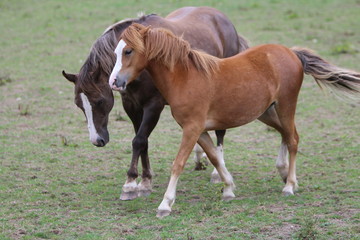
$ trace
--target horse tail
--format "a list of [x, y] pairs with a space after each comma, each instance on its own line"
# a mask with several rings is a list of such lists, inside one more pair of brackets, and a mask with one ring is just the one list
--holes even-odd
[[338, 67], [329, 63], [308, 49], [302, 48], [294, 47], [290, 49], [297, 55], [297, 57], [301, 60], [303, 67], [304, 73], [312, 76], [320, 87], [326, 87], [337, 95], [342, 99], [346, 99], [351, 100], [356, 102], [360, 101], [360, 73]]

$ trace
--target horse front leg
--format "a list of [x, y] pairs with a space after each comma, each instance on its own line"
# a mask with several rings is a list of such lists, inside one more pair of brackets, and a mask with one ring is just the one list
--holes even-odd
[[161, 113], [164, 107], [164, 105], [161, 101], [155, 100], [147, 103], [144, 108], [144, 112], [142, 122], [138, 134], [144, 137], [141, 140], [138, 144], [138, 148], [141, 149], [140, 153], [142, 165], [142, 179], [138, 186], [138, 196], [148, 196], [152, 191], [152, 173], [148, 153], [148, 139], [151, 133], [157, 124]]
[[142, 138], [138, 131], [140, 127], [142, 121], [143, 111], [140, 107], [136, 107], [136, 105], [131, 101], [127, 99], [123, 100], [123, 106], [126, 112], [130, 118], [132, 122], [136, 134], [132, 142], [132, 157], [129, 169], [127, 172], [127, 178], [125, 183], [122, 188], [122, 191], [120, 195], [120, 200], [132, 200], [138, 197], [138, 188], [136, 180], [138, 176], [138, 159], [140, 155], [140, 150], [137, 144], [138, 140]]
[[[214, 145], [211, 138], [207, 132], [203, 132], [205, 133], [202, 133], [198, 141], [198, 142], [202, 148], [203, 148], [209, 159], [214, 166], [218, 173], [220, 178], [225, 184], [225, 186], [223, 192], [223, 200], [230, 200], [234, 198], [235, 196], [233, 192], [235, 188], [235, 187], [232, 176], [231, 175], [227, 169], [223, 158], [222, 148], [216, 147]], [[218, 144], [219, 145], [219, 141]]]
[[170, 215], [172, 206], [174, 204], [176, 196], [176, 188], [179, 177], [184, 167], [187, 160], [191, 153], [193, 148], [199, 137], [201, 132], [201, 128], [192, 127], [188, 126], [189, 127], [183, 127], [183, 134], [181, 143], [179, 151], [173, 163], [170, 180], [162, 201], [158, 208], [157, 217], [161, 218]]
[[[148, 139], [150, 135], [157, 123], [164, 106], [164, 102], [157, 99], [153, 99], [148, 101], [146, 105], [142, 107], [134, 107], [134, 104], [126, 104], [123, 102], [124, 107], [134, 126], [136, 134], [132, 142], [132, 158], [130, 167], [127, 173], [127, 180], [122, 188], [122, 192], [120, 198], [122, 200], [131, 200], [141, 196], [148, 196], [152, 190], [152, 174], [148, 154]], [[141, 157], [142, 165], [142, 181], [137, 186], [136, 180], [138, 176], [138, 172], [137, 170], [139, 157]]]

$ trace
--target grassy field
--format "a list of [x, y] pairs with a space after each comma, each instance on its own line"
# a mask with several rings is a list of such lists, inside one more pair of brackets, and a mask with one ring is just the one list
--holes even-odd
[[[359, 105], [345, 103], [320, 90], [312, 79], [306, 77], [299, 99], [296, 119], [300, 140], [297, 168], [300, 189], [295, 196], [285, 197], [281, 195], [283, 184], [274, 166], [280, 141], [279, 135], [257, 121], [244, 127], [228, 130], [225, 141], [225, 160], [237, 186], [235, 201], [221, 202], [221, 184], [209, 184], [211, 168], [200, 172], [193, 171], [192, 159], [189, 160], [179, 182], [177, 200], [171, 216], [158, 220], [155, 215], [166, 188], [172, 161], [177, 151], [181, 132], [167, 107], [149, 141], [151, 162], [154, 173], [154, 191], [149, 197], [123, 202], [118, 200], [130, 160], [133, 134], [132, 126], [122, 108], [119, 93], [110, 118], [109, 128], [111, 141], [105, 148], [96, 148], [90, 144], [84, 114], [73, 104], [73, 86], [61, 76], [61, 70], [77, 73], [88, 54], [92, 44], [108, 25], [125, 18], [136, 16], [138, 12], [155, 13], [164, 16], [175, 9], [184, 6], [205, 5], [215, 7], [227, 14], [241, 34], [247, 38], [253, 46], [264, 43], [280, 43], [290, 47], [297, 45], [311, 48], [336, 65], [360, 71], [360, 0], [301, 0], [297, 1], [277, 0], [262, 1], [232, 0], [188, 0], [152, 1], [142, 0], [126, 1], [116, 0], [100, 1], [0, 0], [0, 102], [0, 239], [261, 239], [360, 239], [360, 134], [360, 116]], [[117, 121], [121, 115], [125, 120]]]

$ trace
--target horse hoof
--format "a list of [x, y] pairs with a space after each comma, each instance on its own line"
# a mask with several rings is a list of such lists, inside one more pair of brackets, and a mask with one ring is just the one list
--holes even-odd
[[140, 190], [138, 194], [139, 197], [146, 197], [150, 195], [152, 191], [150, 190]]
[[283, 191], [283, 196], [287, 197], [290, 196], [294, 195], [294, 193], [290, 191]]
[[206, 170], [207, 168], [207, 164], [208, 166], [207, 162], [203, 161], [199, 161], [201, 162], [197, 162], [194, 169], [195, 171], [199, 171]]
[[224, 201], [230, 201], [234, 199], [236, 197], [234, 196], [223, 196], [222, 199]]
[[222, 181], [219, 175], [212, 175], [210, 181], [210, 182], [214, 184], [221, 183]]
[[133, 192], [122, 192], [120, 198], [120, 200], [132, 200], [138, 197], [138, 193], [135, 191], [131, 191]]
[[167, 210], [158, 210], [157, 213], [156, 217], [161, 218], [165, 217], [170, 215], [171, 211]]
[[206, 166], [202, 165], [199, 165], [195, 166], [194, 170], [197, 171], [199, 171], [206, 170]]

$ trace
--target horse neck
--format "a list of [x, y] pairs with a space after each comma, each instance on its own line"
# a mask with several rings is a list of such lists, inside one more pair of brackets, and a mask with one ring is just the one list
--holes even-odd
[[172, 85], [172, 81], [175, 79], [177, 67], [175, 65], [174, 71], [170, 71], [164, 64], [160, 63], [162, 62], [151, 60], [146, 68], [146, 69], [150, 74], [152, 76], [152, 80], [157, 89], [158, 89], [167, 102], [169, 103], [172, 89], [173, 91]]

